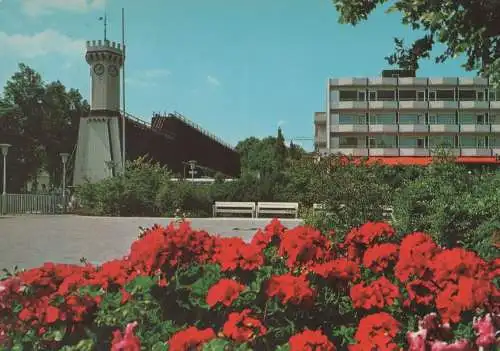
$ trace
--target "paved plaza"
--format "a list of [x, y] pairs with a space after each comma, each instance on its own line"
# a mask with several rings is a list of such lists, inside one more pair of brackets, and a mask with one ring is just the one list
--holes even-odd
[[[115, 258], [119, 258], [127, 254], [131, 244], [137, 237], [140, 232], [139, 227], [147, 228], [155, 224], [166, 225], [173, 219], [163, 218], [113, 217], [93, 217], [66, 215], [56, 216], [24, 216], [0, 217], [0, 268], [10, 268], [15, 265], [21, 268], [29, 268], [38, 266], [47, 261], [65, 263], [79, 263], [80, 258], [85, 257], [89, 262], [98, 263]], [[198, 218], [191, 220], [193, 228], [206, 230], [210, 233], [218, 233], [225, 236], [240, 236], [246, 240], [251, 237], [257, 228], [265, 226], [271, 219], [219, 218]], [[283, 224], [289, 228], [301, 223], [299, 219], [283, 219]]]

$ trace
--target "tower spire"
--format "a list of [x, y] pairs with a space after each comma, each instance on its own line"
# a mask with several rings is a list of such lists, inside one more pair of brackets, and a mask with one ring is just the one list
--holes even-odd
[[104, 15], [103, 21], [104, 19], [104, 41], [108, 40], [107, 39], [107, 16], [106, 9]]

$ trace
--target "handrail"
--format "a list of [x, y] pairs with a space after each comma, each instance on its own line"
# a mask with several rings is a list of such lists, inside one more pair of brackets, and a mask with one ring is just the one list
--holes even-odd
[[167, 131], [159, 130], [152, 128], [152, 127], [151, 123], [145, 121], [122, 110], [121, 109], [121, 113], [125, 115], [126, 118], [137, 123], [141, 124], [151, 130], [151, 131], [165, 135], [170, 138], [175, 138], [174, 134]]
[[218, 137], [212, 133], [203, 128], [199, 125], [181, 114], [175, 111], [174, 112], [170, 114], [172, 115], [200, 132], [205, 135], [231, 150], [235, 151], [234, 147], [229, 144]]

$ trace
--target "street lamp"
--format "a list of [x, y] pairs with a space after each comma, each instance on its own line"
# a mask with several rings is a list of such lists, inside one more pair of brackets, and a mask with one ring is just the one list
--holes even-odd
[[6, 213], [6, 194], [7, 196], [6, 189], [6, 158], [10, 144], [0, 144], [0, 149], [3, 156], [3, 188], [1, 205], [0, 212], [2, 215]]
[[65, 213], [66, 211], [66, 165], [69, 155], [69, 153], [60, 153], [60, 155], [62, 162], [63, 166], [62, 179], [62, 191], [63, 207]]
[[6, 196], [6, 159], [9, 147], [12, 146], [9, 144], [0, 144], [1, 154], [2, 152], [3, 158], [3, 191], [2, 195]]
[[191, 170], [189, 172], [191, 175], [192, 182], [194, 182], [194, 178], [196, 171], [195, 169], [197, 161], [193, 160], [189, 160], [191, 161], [188, 161], [188, 163], [190, 166]]

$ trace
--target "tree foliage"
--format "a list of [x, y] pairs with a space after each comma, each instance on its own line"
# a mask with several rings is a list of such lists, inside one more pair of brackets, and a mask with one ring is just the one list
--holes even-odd
[[[434, 59], [438, 64], [462, 54], [466, 57], [465, 69], [469, 71], [478, 70], [482, 75], [491, 77], [494, 82], [500, 83], [500, 0], [443, 0], [439, 1], [429, 0], [394, 0], [387, 12], [400, 12], [402, 16], [402, 23], [410, 26], [415, 30], [422, 30], [425, 35], [414, 42], [406, 48], [402, 39], [395, 38], [396, 52], [386, 58], [390, 64], [397, 64], [404, 69], [418, 69], [418, 61], [422, 58], [428, 58], [436, 43], [443, 43], [446, 47], [445, 51]], [[340, 15], [339, 22], [355, 25], [361, 21], [366, 20], [372, 11], [387, 2], [387, 0], [376, 0], [372, 1], [358, 0], [332, 0]]]
[[19, 69], [7, 82], [0, 100], [0, 142], [12, 144], [8, 156], [9, 161], [8, 188], [15, 192], [21, 190], [27, 181], [34, 178], [41, 168], [45, 168], [51, 177], [51, 182], [55, 185], [60, 184], [60, 176], [62, 172], [62, 166], [59, 154], [63, 152], [71, 153], [76, 145], [79, 119], [81, 115], [88, 114], [89, 106], [76, 89], [68, 89], [59, 81], [45, 83], [40, 74], [25, 64], [20, 64]]

